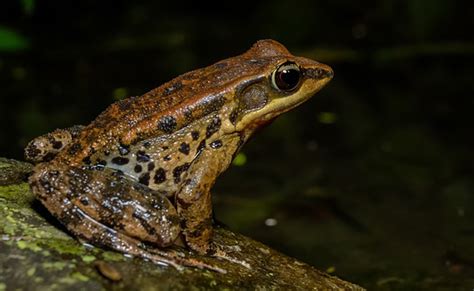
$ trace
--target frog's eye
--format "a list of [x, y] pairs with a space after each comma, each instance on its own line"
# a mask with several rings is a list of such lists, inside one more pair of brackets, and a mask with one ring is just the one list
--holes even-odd
[[291, 62], [286, 62], [279, 66], [272, 74], [271, 78], [272, 86], [276, 89], [281, 91], [288, 92], [293, 90], [299, 85], [301, 77], [301, 73], [299, 67], [295, 63]]

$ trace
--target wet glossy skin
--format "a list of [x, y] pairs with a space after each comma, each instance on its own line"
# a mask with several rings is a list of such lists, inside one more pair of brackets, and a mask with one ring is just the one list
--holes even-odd
[[182, 264], [193, 265], [197, 264], [155, 249], [151, 250], [150, 246], [166, 247], [181, 241], [198, 253], [225, 256], [221, 249], [212, 244], [212, 210], [210, 190], [219, 174], [228, 168], [234, 156], [256, 128], [304, 102], [322, 88], [332, 77], [332, 70], [327, 66], [309, 59], [293, 56], [280, 44], [270, 39], [256, 42], [246, 53], [182, 75], [139, 97], [132, 97], [112, 104], [88, 126], [59, 130], [33, 140], [24, 151], [28, 160], [38, 163], [29, 181], [33, 192], [43, 205], [77, 237], [124, 252], [176, 265]]

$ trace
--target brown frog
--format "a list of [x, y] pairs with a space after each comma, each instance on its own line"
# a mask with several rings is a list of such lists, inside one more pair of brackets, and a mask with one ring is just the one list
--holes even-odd
[[198, 253], [233, 259], [212, 242], [212, 210], [210, 190], [218, 176], [228, 168], [234, 156], [257, 128], [307, 100], [323, 87], [333, 77], [331, 67], [306, 58], [293, 56], [284, 46], [274, 40], [263, 40], [257, 42], [245, 53], [184, 74], [141, 96], [128, 98], [112, 104], [89, 125], [54, 131], [32, 141], [25, 150], [26, 158], [37, 164], [29, 181], [35, 197], [75, 236], [88, 242], [177, 267], [184, 265], [210, 268], [219, 271], [223, 270], [166, 250], [168, 246], [181, 243]]

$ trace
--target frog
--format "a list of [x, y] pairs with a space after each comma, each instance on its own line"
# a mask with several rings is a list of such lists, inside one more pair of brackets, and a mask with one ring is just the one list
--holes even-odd
[[308, 58], [292, 55], [285, 46], [274, 40], [267, 39], [258, 41], [242, 54], [219, 61], [209, 66], [185, 73], [140, 96], [129, 97], [112, 104], [88, 125], [59, 129], [32, 140], [25, 148], [25, 158], [36, 165], [28, 181], [35, 198], [75, 237], [87, 243], [180, 268], [190, 266], [225, 272], [222, 268], [208, 264], [180, 252], [172, 251], [177, 246], [197, 255], [217, 257], [235, 261], [224, 246], [219, 246], [213, 239], [214, 224], [211, 197], [211, 190], [218, 176], [230, 166], [235, 156], [256, 130], [269, 123], [278, 116], [300, 105], [314, 95], [332, 79], [333, 71], [329, 66]]

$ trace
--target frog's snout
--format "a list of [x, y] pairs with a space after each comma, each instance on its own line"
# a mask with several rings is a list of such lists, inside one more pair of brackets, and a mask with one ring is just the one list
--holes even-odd
[[334, 70], [333, 72], [332, 68], [327, 65], [320, 63], [319, 63], [315, 66], [306, 68], [304, 72], [305, 77], [312, 79], [321, 80], [327, 79], [327, 81], [328, 81], [332, 79], [334, 75]]
[[326, 65], [325, 66], [326, 68], [324, 69], [326, 73], [325, 76], [326, 78], [331, 79], [334, 77], [334, 72], [332, 68]]

